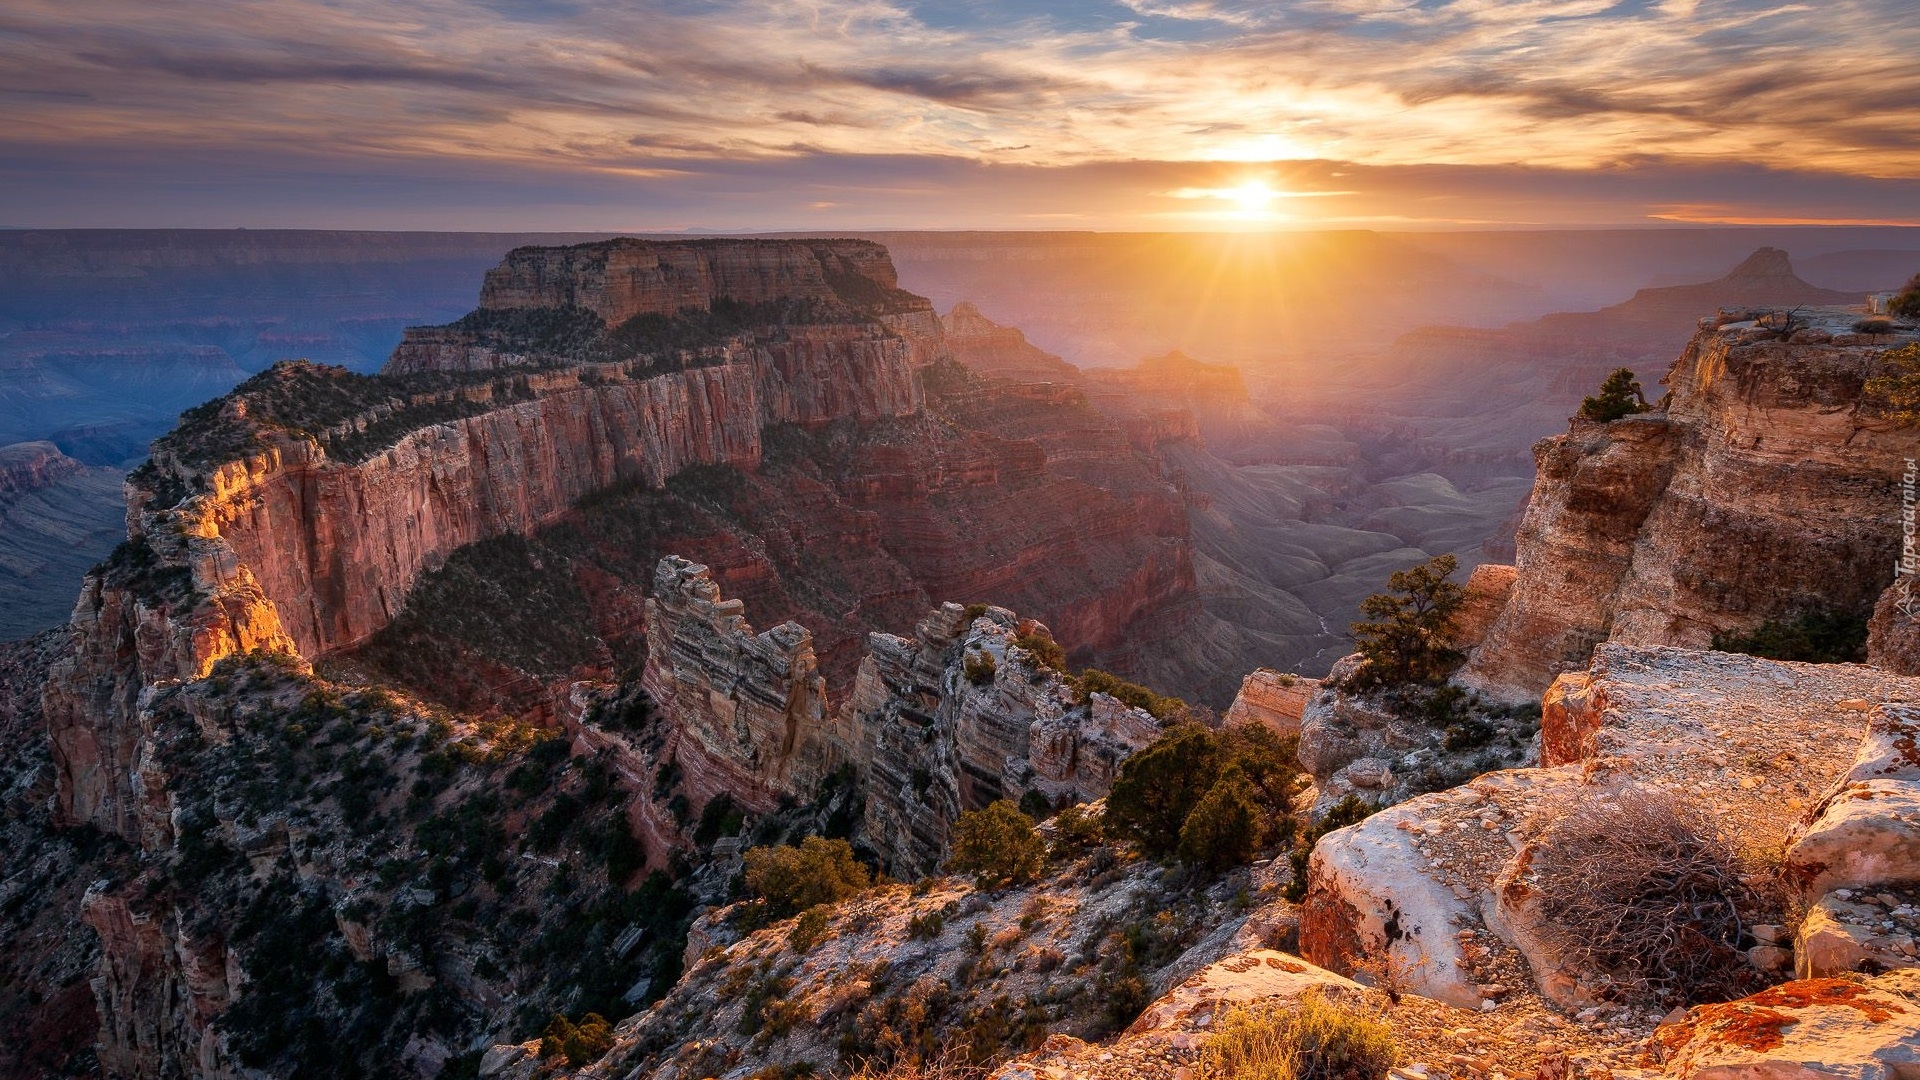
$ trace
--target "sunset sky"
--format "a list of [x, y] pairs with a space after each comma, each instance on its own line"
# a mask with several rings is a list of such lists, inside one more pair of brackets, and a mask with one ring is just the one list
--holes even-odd
[[1764, 4], [1636, 0], [1304, 0], [1074, 0], [1070, 2], [819, 0], [427, 0], [9, 0], [0, 10], [0, 226], [296, 226], [453, 229], [1194, 228], [1365, 227], [1700, 222], [1920, 223], [1920, 6], [1909, 0]]

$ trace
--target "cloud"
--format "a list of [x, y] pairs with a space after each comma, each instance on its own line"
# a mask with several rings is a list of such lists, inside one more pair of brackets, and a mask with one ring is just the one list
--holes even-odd
[[[0, 14], [0, 90], [12, 152], [34, 164], [5, 173], [27, 206], [80, 209], [83, 189], [59, 183], [59, 162], [135, 191], [158, 160], [186, 198], [201, 183], [213, 209], [235, 205], [217, 162], [262, 162], [293, 175], [319, 161], [334, 184], [362, 185], [368, 207], [428, 174], [540, 176], [530, 187], [595, 200], [601, 185], [723, 173], [739, 187], [809, 184], [792, 204], [816, 214], [856, 212], [853, 201], [819, 191], [834, 162], [887, 162], [882, 185], [970, 184], [968, 169], [1021, 167], [1023, 176], [1118, 176], [1159, 162], [1203, 172], [1206, 161], [1338, 161], [1376, 176], [1428, 175], [1428, 206], [1474, 201], [1425, 167], [1463, 168], [1493, 187], [1532, 168], [1619, 185], [1612, 196], [1565, 196], [1570, 217], [1603, 204], [1632, 221], [1652, 207], [1636, 180], [1651, 162], [1734, 173], [1756, 165], [1822, 193], [1815, 176], [1911, 185], [1920, 172], [1920, 29], [1899, 0], [1840, 0], [1815, 6], [1725, 0], [1649, 3], [1608, 0], [1298, 0], [1075, 0], [1040, 11], [999, 0], [910, 4], [905, 0], [420, 0], [201, 0], [190, 7], [119, 0], [12, 0]], [[1065, 211], [1113, 223], [1158, 221], [1154, 191], [1220, 186], [1206, 178], [1130, 187], [1124, 207], [1055, 191], [1056, 207], [968, 207], [1006, 220]], [[678, 209], [696, 194], [641, 192], [651, 205]], [[1772, 181], [1751, 189], [1789, 206], [1792, 190]], [[1669, 206], [1719, 205], [1698, 191], [1672, 195]], [[886, 213], [939, 214], [934, 201], [919, 209], [888, 203]], [[309, 192], [283, 182], [289, 213]], [[1313, 200], [1329, 221], [1346, 211], [1327, 198]]]

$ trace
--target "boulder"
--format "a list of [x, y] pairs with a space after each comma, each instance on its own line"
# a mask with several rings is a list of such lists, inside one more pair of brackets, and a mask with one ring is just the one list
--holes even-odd
[[1802, 921], [1795, 938], [1794, 972], [1801, 979], [1830, 977], [1853, 971], [1879, 971], [1915, 965], [1913, 938], [1881, 932], [1885, 914], [1870, 905], [1828, 894], [1811, 907]]
[[1283, 735], [1299, 733], [1308, 703], [1320, 689], [1320, 681], [1262, 668], [1247, 675], [1243, 680], [1239, 691], [1225, 715], [1225, 722], [1230, 725], [1253, 722], [1262, 723]]
[[1813, 979], [1790, 982], [1732, 1002], [1694, 1007], [1681, 1022], [1661, 1028], [1655, 1037], [1656, 1051], [1665, 1058], [1665, 1076], [1682, 1080], [1903, 1080], [1920, 1069], [1920, 973], [1909, 969], [1860, 983], [1835, 979]]
[[1920, 880], [1920, 752], [1915, 749], [1920, 735], [1920, 708], [1901, 704], [1882, 704], [1871, 711], [1868, 732], [1861, 742], [1851, 769], [1837, 783], [1789, 849], [1787, 859], [1790, 873], [1808, 896], [1821, 896], [1837, 888], [1873, 886], [1893, 882]]

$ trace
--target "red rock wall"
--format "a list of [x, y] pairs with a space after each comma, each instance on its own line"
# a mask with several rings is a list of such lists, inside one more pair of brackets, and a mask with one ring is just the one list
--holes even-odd
[[481, 307], [495, 309], [576, 306], [595, 311], [611, 326], [644, 313], [671, 315], [684, 308], [707, 309], [715, 298], [751, 303], [796, 298], [834, 299], [828, 274], [859, 275], [887, 289], [898, 288], [897, 278], [885, 247], [868, 241], [803, 241], [719, 240], [667, 243], [625, 239], [565, 248], [531, 247], [511, 251], [502, 265], [487, 273], [481, 294]]
[[1867, 611], [1888, 585], [1900, 543], [1901, 505], [1898, 483], [1904, 459], [1920, 453], [1915, 431], [1875, 415], [1861, 388], [1888, 342], [1850, 332], [1853, 312], [1825, 308], [1802, 316], [1813, 324], [1784, 340], [1773, 330], [1738, 324], [1704, 327], [1664, 379], [1673, 393], [1670, 410], [1601, 424], [1576, 419], [1570, 432], [1537, 444], [1537, 483], [1516, 537], [1518, 574], [1510, 600], [1464, 671], [1469, 684], [1502, 699], [1539, 696], [1560, 672], [1583, 668], [1597, 642], [1706, 648], [1717, 633], [1747, 633], [1765, 621], [1817, 610]]

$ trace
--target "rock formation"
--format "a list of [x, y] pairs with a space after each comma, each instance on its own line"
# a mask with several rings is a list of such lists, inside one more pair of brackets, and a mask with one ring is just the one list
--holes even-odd
[[[1607, 978], [1556, 953], [1540, 932], [1528, 867], [1545, 828], [1572, 806], [1613, 798], [1638, 787], [1666, 791], [1700, 807], [1750, 851], [1782, 846], [1797, 823], [1821, 811], [1829, 788], [1847, 776], [1875, 709], [1920, 702], [1920, 681], [1860, 666], [1789, 664], [1730, 654], [1603, 644], [1587, 672], [1562, 676], [1543, 721], [1544, 767], [1491, 773], [1463, 787], [1413, 798], [1321, 841], [1315, 849], [1301, 924], [1302, 955], [1336, 971], [1351, 971], [1355, 962], [1384, 958], [1414, 991], [1467, 1007], [1477, 1007], [1504, 956], [1519, 956], [1546, 998], [1574, 1008], [1591, 1004], [1605, 989]], [[1805, 838], [1804, 862], [1825, 862]], [[1871, 880], [1897, 877], [1897, 867], [1881, 866]], [[1813, 889], [1825, 888], [1825, 879], [1811, 875]]]
[[659, 566], [647, 617], [650, 648], [644, 686], [672, 732], [672, 757], [690, 803], [699, 806], [723, 794], [756, 813], [810, 798], [842, 766], [852, 768], [865, 805], [859, 836], [899, 876], [917, 875], [932, 869], [947, 849], [949, 829], [960, 813], [1035, 791], [1051, 804], [1103, 798], [1124, 758], [1159, 734], [1157, 720], [1102, 693], [1080, 694], [1071, 679], [1037, 661], [1028, 645], [1052, 639], [1047, 627], [998, 607], [944, 604], [921, 620], [912, 639], [874, 632], [846, 700], [834, 707], [815, 665], [809, 632], [792, 622], [755, 635], [739, 600], [723, 599], [707, 567], [669, 556]]
[[782, 796], [810, 795], [843, 760], [846, 748], [829, 728], [825, 680], [819, 676], [808, 630], [790, 621], [756, 635], [746, 621], [742, 601], [722, 599], [707, 567], [670, 556], [660, 563], [646, 608], [646, 632], [650, 647], [643, 685], [655, 704], [667, 714], [678, 737], [676, 757], [690, 801], [702, 807], [723, 793], [757, 813], [774, 809]]
[[1250, 673], [1243, 679], [1240, 690], [1223, 719], [1226, 724], [1261, 723], [1284, 735], [1298, 734], [1303, 714], [1309, 702], [1320, 687], [1320, 682], [1262, 668]]
[[1490, 695], [1518, 701], [1541, 693], [1558, 673], [1582, 666], [1595, 642], [1706, 647], [1716, 634], [1750, 632], [1764, 622], [1828, 610], [1864, 616], [1887, 589], [1900, 544], [1901, 508], [1898, 486], [1904, 460], [1920, 452], [1920, 436], [1877, 416], [1862, 396], [1862, 385], [1885, 348], [1920, 335], [1869, 336], [1853, 332], [1854, 311], [1823, 309], [1800, 315], [1791, 336], [1742, 316], [1707, 320], [1664, 380], [1673, 394], [1669, 408], [1602, 424], [1575, 419], [1570, 432], [1536, 446], [1539, 479], [1517, 537], [1518, 577], [1510, 601], [1472, 658], [1462, 679]]
[[1055, 805], [1104, 798], [1124, 759], [1159, 734], [1159, 723], [1144, 711], [1128, 707], [1104, 693], [1080, 694], [1072, 681], [1039, 660], [1027, 644], [1052, 638], [1046, 627], [997, 607], [973, 612], [948, 603], [920, 622], [912, 639], [876, 632], [841, 716], [841, 725], [857, 742], [854, 753], [867, 772], [864, 836], [898, 871], [923, 872], [933, 868], [946, 848], [951, 825], [960, 812], [1034, 792]]
[[[222, 656], [258, 648], [284, 648], [310, 658], [360, 642], [395, 618], [416, 578], [466, 543], [551, 522], [588, 493], [625, 481], [655, 486], [695, 464], [758, 465], [763, 431], [772, 425], [874, 420], [911, 414], [922, 405], [910, 347], [894, 333], [843, 304], [844, 320], [735, 339], [711, 366], [654, 374], [643, 359], [499, 379], [470, 375], [452, 391], [434, 389], [396, 400], [369, 394], [346, 372], [281, 366], [249, 382], [223, 403], [204, 408], [157, 447], [153, 463], [129, 489], [129, 535], [150, 565], [90, 576], [74, 618], [81, 644], [49, 684], [48, 713], [63, 774], [63, 816], [132, 836], [132, 780], [139, 744], [138, 698], [147, 684], [200, 677]], [[723, 283], [800, 275], [804, 289], [819, 290], [827, 272], [812, 255], [784, 257], [778, 244], [751, 246], [715, 275]], [[885, 280], [862, 278], [891, 298], [890, 275], [875, 269], [869, 244], [846, 257]], [[331, 414], [319, 403], [357, 394], [365, 404]], [[615, 290], [597, 304], [634, 304], [639, 292]], [[629, 245], [605, 253], [617, 268], [639, 250]], [[500, 303], [525, 302], [524, 289], [503, 286]], [[159, 576], [180, 587], [169, 593], [149, 587]], [[594, 259], [576, 247], [560, 263]]]

